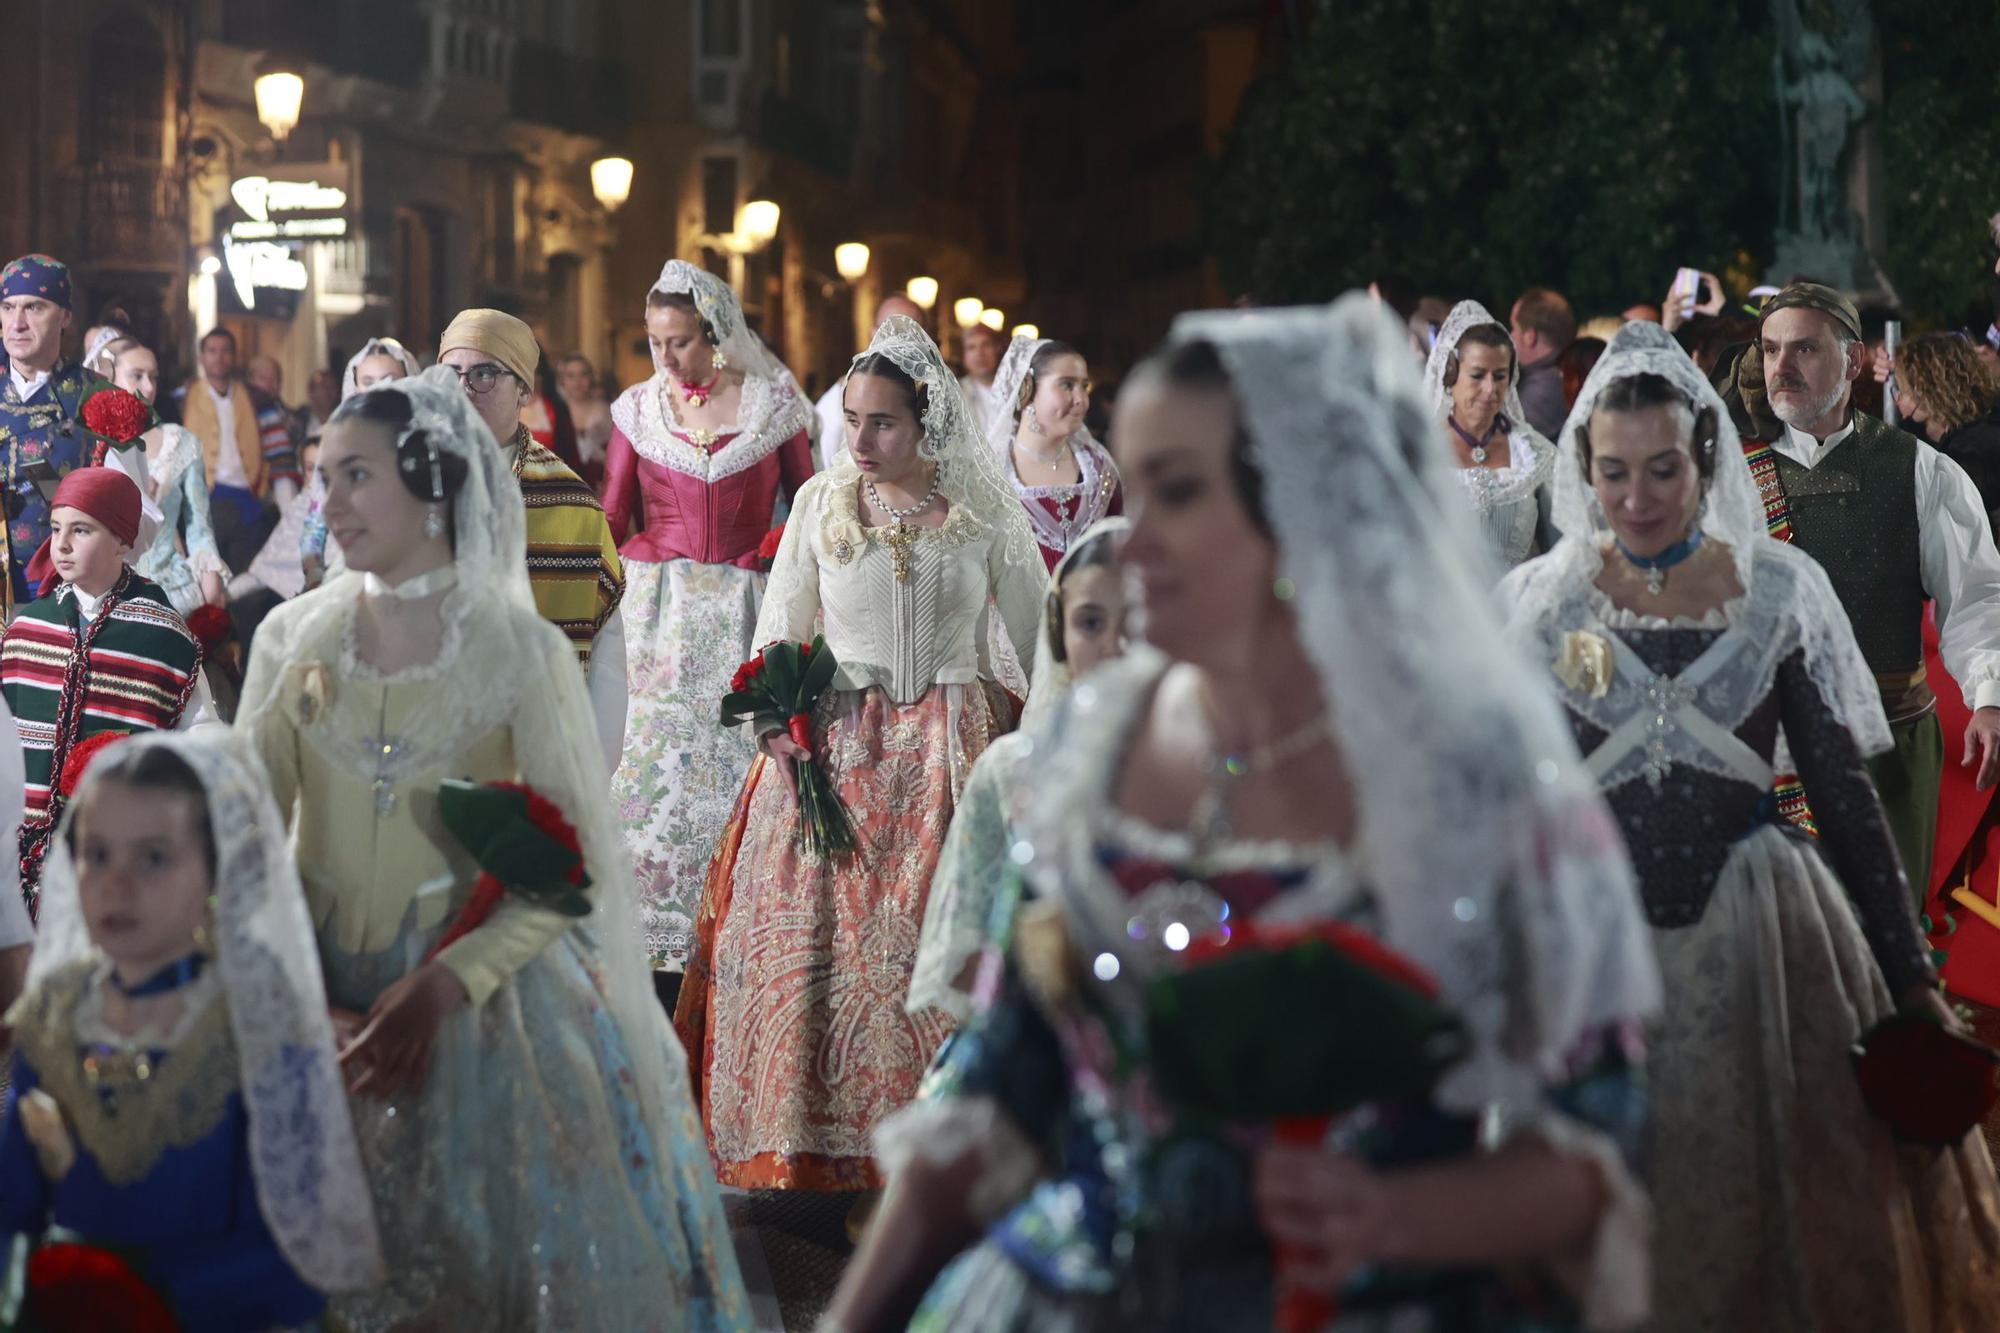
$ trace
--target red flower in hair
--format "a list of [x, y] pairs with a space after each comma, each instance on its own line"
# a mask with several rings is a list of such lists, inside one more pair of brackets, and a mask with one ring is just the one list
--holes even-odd
[[758, 558], [768, 567], [775, 561], [782, 540], [786, 525], [782, 523], [767, 532], [760, 541], [757, 551]]
[[74, 745], [69, 751], [57, 782], [57, 791], [66, 799], [73, 797], [91, 763], [106, 749], [118, 742], [128, 739], [132, 732], [113, 730], [95, 734]]
[[165, 1301], [123, 1259], [109, 1251], [82, 1244], [56, 1243], [42, 1245], [27, 1259], [27, 1314], [29, 1326], [53, 1333], [72, 1333], [113, 1328], [132, 1333], [176, 1333], [180, 1326]]
[[81, 414], [84, 426], [92, 432], [122, 446], [136, 439], [149, 427], [153, 411], [142, 401], [125, 389], [113, 388], [95, 393], [84, 403]]
[[184, 618], [188, 628], [205, 650], [211, 650], [229, 638], [234, 628], [227, 609], [211, 604], [203, 604]]

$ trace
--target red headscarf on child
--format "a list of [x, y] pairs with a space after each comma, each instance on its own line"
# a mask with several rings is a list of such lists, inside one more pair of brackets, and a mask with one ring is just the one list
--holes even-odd
[[[100, 522], [127, 547], [137, 541], [142, 510], [142, 499], [136, 484], [122, 472], [113, 467], [89, 466], [72, 470], [62, 478], [51, 501], [50, 510], [62, 507], [73, 508]], [[27, 575], [30, 587], [39, 590], [55, 573], [50, 555], [51, 539], [46, 539], [28, 565]]]

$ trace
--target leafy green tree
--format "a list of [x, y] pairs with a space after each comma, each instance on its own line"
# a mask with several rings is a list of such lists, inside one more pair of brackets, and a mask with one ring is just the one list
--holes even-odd
[[1268, 301], [1322, 300], [1388, 272], [1407, 273], [1429, 292], [1477, 295], [1498, 311], [1532, 283], [1557, 285], [1585, 315], [1659, 297], [1681, 263], [1721, 270], [1743, 250], [1767, 255], [1775, 216], [1778, 124], [1772, 100], [1768, 0], [1339, 0], [1320, 0], [1304, 37], [1250, 94], [1213, 176], [1206, 217], [1211, 248], [1230, 287]]
[[2000, 106], [1996, 106], [1996, 70], [2000, 70], [2000, 5], [1993, 0], [1876, 0], [1877, 23], [1882, 39], [1885, 91], [1883, 142], [1886, 158], [1887, 255], [1884, 262], [1906, 310], [1928, 317], [1925, 322], [1975, 321], [1981, 329], [1992, 316], [1985, 303], [1995, 253], [1987, 221], [2000, 207]]

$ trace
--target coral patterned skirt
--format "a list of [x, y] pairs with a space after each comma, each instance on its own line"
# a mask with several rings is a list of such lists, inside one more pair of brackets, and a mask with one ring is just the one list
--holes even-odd
[[971, 764], [1011, 717], [1003, 695], [983, 685], [935, 685], [913, 704], [897, 705], [879, 688], [827, 693], [815, 713], [816, 753], [849, 811], [860, 847], [855, 856], [827, 859], [809, 855], [797, 842], [798, 804], [775, 766], [759, 757], [713, 858], [675, 1021], [688, 1055], [719, 1181], [744, 1189], [862, 1190], [881, 1186], [870, 1143], [877, 1122], [914, 1099], [920, 1078], [952, 1024], [942, 1011], [905, 1012], [926, 903], [948, 826]]

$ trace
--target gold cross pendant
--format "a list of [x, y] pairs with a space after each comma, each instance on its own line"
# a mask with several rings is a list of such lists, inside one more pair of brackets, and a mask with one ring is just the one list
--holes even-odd
[[917, 530], [899, 521], [890, 528], [884, 539], [891, 551], [894, 564], [894, 573], [898, 583], [907, 583], [909, 579], [911, 552], [917, 540]]

